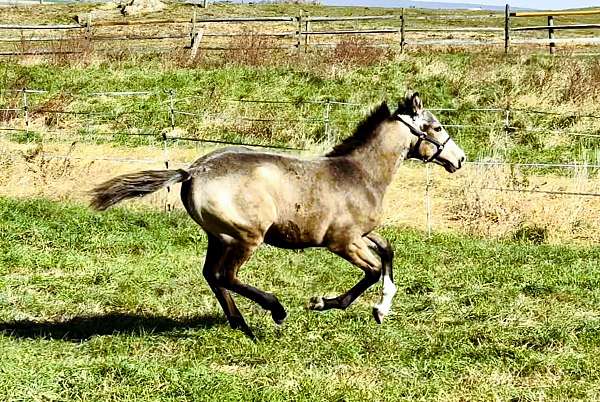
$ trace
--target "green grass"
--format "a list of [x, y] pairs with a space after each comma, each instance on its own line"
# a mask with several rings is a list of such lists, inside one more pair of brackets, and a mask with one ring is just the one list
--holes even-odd
[[597, 400], [600, 395], [600, 319], [597, 312], [600, 300], [600, 251], [599, 247], [552, 246], [510, 241], [496, 242], [456, 235], [436, 234], [429, 240], [419, 231], [389, 228], [381, 229], [396, 250], [395, 277], [398, 288], [393, 314], [379, 327], [371, 318], [370, 305], [378, 299], [378, 290], [369, 291], [346, 311], [312, 312], [303, 308], [311, 295], [336, 294], [348, 289], [360, 277], [359, 270], [323, 250], [287, 251], [264, 247], [241, 269], [241, 279], [278, 295], [290, 315], [283, 327], [275, 327], [269, 314], [238, 296], [238, 304], [260, 340], [255, 342], [228, 327], [200, 272], [207, 240], [199, 228], [184, 214], [118, 209], [100, 214], [76, 204], [0, 198], [0, 385], [0, 400], [31, 400], [154, 400], [158, 401], [205, 400], [427, 400], [456, 401]]

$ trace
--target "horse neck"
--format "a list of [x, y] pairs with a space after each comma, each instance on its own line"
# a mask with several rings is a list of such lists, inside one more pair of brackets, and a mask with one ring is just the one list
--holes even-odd
[[354, 150], [348, 157], [363, 170], [371, 183], [375, 186], [381, 189], [382, 196], [388, 186], [391, 182], [396, 171], [400, 164], [407, 156], [411, 141], [410, 132], [396, 122], [385, 122], [378, 128], [372, 139]]

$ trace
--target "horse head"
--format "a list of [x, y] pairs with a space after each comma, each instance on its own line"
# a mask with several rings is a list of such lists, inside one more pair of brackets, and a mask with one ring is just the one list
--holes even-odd
[[411, 139], [409, 150], [407, 157], [421, 160], [425, 162], [433, 162], [445, 168], [448, 172], [453, 173], [461, 168], [466, 158], [464, 151], [458, 146], [450, 136], [436, 117], [428, 110], [424, 109], [422, 101], [418, 92], [408, 92], [405, 98], [399, 105], [394, 117], [404, 123], [415, 137]]

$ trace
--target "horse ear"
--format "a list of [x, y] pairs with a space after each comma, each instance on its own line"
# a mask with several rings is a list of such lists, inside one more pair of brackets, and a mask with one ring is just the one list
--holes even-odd
[[411, 97], [411, 111], [412, 111], [414, 115], [420, 115], [423, 110], [423, 105], [422, 101], [418, 92], [414, 92]]
[[405, 110], [405, 113], [412, 115], [410, 116], [415, 116], [419, 114], [423, 111], [423, 105], [419, 93], [409, 90], [406, 93], [403, 105], [401, 103], [400, 107]]

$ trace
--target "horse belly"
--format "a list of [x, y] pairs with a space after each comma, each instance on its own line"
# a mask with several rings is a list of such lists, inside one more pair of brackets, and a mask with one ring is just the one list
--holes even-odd
[[264, 242], [270, 245], [281, 248], [292, 249], [299, 249], [316, 246], [320, 244], [321, 240], [308, 231], [301, 229], [294, 221], [288, 221], [286, 222], [272, 225], [267, 231], [264, 238]]

